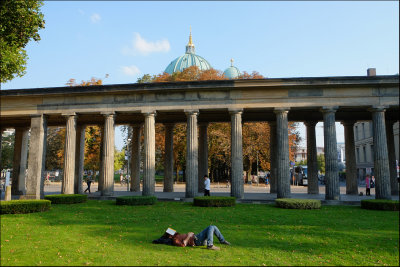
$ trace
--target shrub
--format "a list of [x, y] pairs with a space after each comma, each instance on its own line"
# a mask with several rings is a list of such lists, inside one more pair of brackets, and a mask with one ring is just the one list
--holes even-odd
[[157, 198], [154, 196], [122, 196], [116, 198], [116, 205], [152, 205], [156, 203], [157, 202]]
[[321, 205], [321, 201], [320, 200], [306, 199], [296, 199], [283, 198], [279, 199], [276, 199], [275, 202], [277, 206], [281, 208], [294, 209], [320, 209]]
[[203, 196], [201, 197], [195, 197], [194, 200], [193, 205], [195, 206], [208, 207], [223, 207], [234, 206], [236, 203], [236, 198], [234, 197], [227, 197], [207, 196]]
[[393, 200], [375, 199], [370, 199], [366, 200], [361, 200], [361, 208], [365, 209], [380, 210], [399, 211], [399, 201], [397, 200]]
[[46, 195], [44, 198], [51, 201], [52, 204], [69, 204], [82, 203], [87, 201], [87, 195], [79, 194], [59, 194], [55, 195]]
[[41, 212], [49, 210], [51, 206], [51, 202], [48, 200], [11, 200], [9, 201], [1, 201], [1, 205], [0, 214], [20, 214], [36, 212]]

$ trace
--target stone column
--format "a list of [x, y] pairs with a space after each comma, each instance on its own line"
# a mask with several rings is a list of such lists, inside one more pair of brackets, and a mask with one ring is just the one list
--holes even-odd
[[114, 113], [107, 113], [109, 114], [104, 114], [105, 118], [104, 131], [103, 148], [102, 155], [102, 165], [101, 167], [102, 171], [102, 175], [103, 187], [101, 191], [101, 196], [112, 196], [114, 193], [114, 141], [115, 143], [114, 136], [114, 117], [115, 117]]
[[155, 112], [145, 112], [144, 135], [144, 160], [143, 187], [142, 196], [150, 196], [154, 195], [155, 189]]
[[28, 133], [29, 129], [25, 127], [16, 127], [15, 130], [14, 154], [13, 159], [13, 163], [12, 182], [11, 191], [12, 195], [23, 195], [25, 192], [25, 176], [27, 159], [28, 145]]
[[174, 123], [166, 123], [164, 124], [165, 128], [165, 151], [164, 172], [164, 183], [163, 192], [173, 192], [173, 186], [174, 182], [173, 171], [174, 164], [173, 151], [173, 137]]
[[2, 167], [2, 159], [1, 154], [2, 156], [2, 136], [5, 129], [4, 128], [0, 128], [0, 173], [3, 168]]
[[397, 181], [396, 159], [395, 152], [395, 147], [393, 130], [393, 126], [395, 122], [396, 121], [388, 120], [390, 121], [386, 121], [386, 127], [387, 141], [388, 153], [389, 167], [390, 175], [390, 179], [391, 195], [398, 196], [399, 194], [399, 184]]
[[197, 122], [198, 110], [188, 110], [185, 111], [187, 118], [187, 142], [186, 165], [186, 191], [185, 198], [192, 198], [196, 196], [198, 191], [198, 137]]
[[204, 192], [204, 175], [209, 175], [208, 170], [208, 137], [207, 133], [208, 123], [206, 122], [201, 122], [203, 123], [199, 123], [199, 159], [198, 180], [198, 192], [200, 193]]
[[131, 186], [130, 191], [135, 192], [140, 192], [140, 166], [141, 160], [140, 162], [141, 155], [140, 144], [141, 130], [142, 124], [134, 124], [130, 126], [132, 127], [131, 149]]
[[390, 178], [389, 162], [387, 144], [386, 134], [385, 119], [385, 109], [382, 107], [376, 107], [369, 109], [372, 113], [373, 132], [374, 156], [374, 161], [375, 187], [375, 199], [391, 199]]
[[276, 157], [277, 159], [276, 151], [277, 147], [276, 140], [277, 129], [276, 125], [276, 121], [271, 121], [270, 123], [269, 121], [270, 131], [270, 182], [269, 180], [270, 186], [270, 193], [277, 193], [277, 164]]
[[37, 115], [31, 117], [31, 128], [29, 148], [28, 167], [28, 174], [26, 182], [26, 195], [20, 197], [23, 199], [39, 199], [44, 197], [44, 177], [45, 163], [46, 149], [47, 127], [47, 117], [44, 115]]
[[307, 135], [307, 159], [308, 175], [307, 174], [308, 181], [308, 187], [307, 185], [308, 194], [319, 194], [318, 174], [317, 153], [316, 140], [315, 127], [317, 123], [317, 121], [306, 121], [305, 123]]
[[288, 109], [281, 108], [283, 109], [275, 109], [274, 112], [276, 114], [277, 130], [277, 158], [276, 162], [277, 170], [277, 198], [290, 198], [290, 189], [289, 152], [288, 124], [288, 119], [287, 117], [288, 113]]
[[325, 107], [320, 110], [323, 114], [324, 122], [324, 140], [325, 162], [325, 175], [326, 179], [325, 194], [325, 200], [340, 200], [340, 188], [338, 172], [337, 148], [337, 144], [335, 122], [335, 116], [336, 108], [330, 107]]
[[[100, 164], [99, 168], [98, 187], [98, 191], [102, 191], [104, 186], [103, 175], [103, 167], [102, 169], [103, 163], [103, 155], [104, 139], [105, 141], [104, 134], [104, 123], [101, 125], [99, 125], [100, 133], [101, 133], [100, 140]], [[93, 175], [93, 179], [95, 179], [95, 172]]]
[[235, 197], [239, 199], [242, 199], [244, 195], [243, 165], [242, 137], [242, 109], [237, 110], [229, 110], [231, 117], [231, 196]]
[[83, 184], [84, 166], [84, 160], [85, 138], [85, 132], [86, 126], [84, 125], [79, 125], [77, 127], [76, 140], [76, 144], [75, 165], [75, 172], [74, 193], [77, 194], [83, 194], [83, 189], [82, 182]]
[[67, 120], [66, 127], [65, 141], [64, 152], [64, 167], [61, 194], [74, 194], [75, 166], [75, 161], [76, 139], [76, 120], [77, 118], [75, 114], [72, 115], [66, 115]]
[[353, 195], [358, 195], [358, 189], [357, 170], [356, 163], [355, 148], [354, 131], [354, 127], [355, 121], [344, 121], [342, 123], [344, 127], [345, 148], [346, 166], [346, 194]]

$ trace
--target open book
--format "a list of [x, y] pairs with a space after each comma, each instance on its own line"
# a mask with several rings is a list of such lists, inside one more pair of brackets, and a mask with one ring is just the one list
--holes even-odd
[[169, 228], [166, 230], [166, 234], [167, 233], [171, 235], [174, 235], [176, 232], [177, 231], [171, 228]]

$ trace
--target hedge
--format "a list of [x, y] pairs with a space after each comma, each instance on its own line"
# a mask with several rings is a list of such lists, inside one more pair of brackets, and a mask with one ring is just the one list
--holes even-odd
[[234, 206], [236, 203], [236, 198], [234, 197], [226, 197], [208, 196], [204, 196], [200, 197], [195, 197], [193, 203], [194, 206], [209, 207], [223, 207]]
[[399, 211], [399, 202], [398, 200], [394, 200], [374, 199], [369, 199], [367, 200], [361, 200], [361, 208], [366, 209], [379, 210], [398, 211]]
[[49, 210], [51, 206], [51, 202], [48, 200], [11, 200], [9, 201], [0, 201], [1, 205], [0, 214], [20, 214], [36, 212], [41, 212]]
[[281, 207], [279, 208], [294, 209], [320, 209], [321, 205], [321, 201], [320, 200], [308, 199], [298, 199], [280, 198], [282, 199], [277, 199], [275, 200], [276, 206]]
[[156, 203], [157, 202], [157, 198], [154, 196], [122, 196], [116, 198], [116, 205], [152, 205]]
[[87, 195], [79, 194], [59, 194], [55, 195], [45, 195], [44, 199], [50, 200], [52, 204], [69, 204], [82, 203], [87, 201]]

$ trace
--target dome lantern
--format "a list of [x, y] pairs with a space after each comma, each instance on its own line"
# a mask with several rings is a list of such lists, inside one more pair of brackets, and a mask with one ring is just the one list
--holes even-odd
[[170, 63], [167, 67], [164, 72], [167, 73], [171, 74], [175, 72], [181, 72], [185, 69], [192, 66], [196, 66], [201, 70], [208, 70], [212, 68], [208, 61], [204, 59], [204, 58], [200, 56], [195, 54], [195, 47], [192, 40], [191, 30], [190, 29], [189, 41], [187, 45], [186, 46], [186, 52], [184, 55], [177, 58]]

